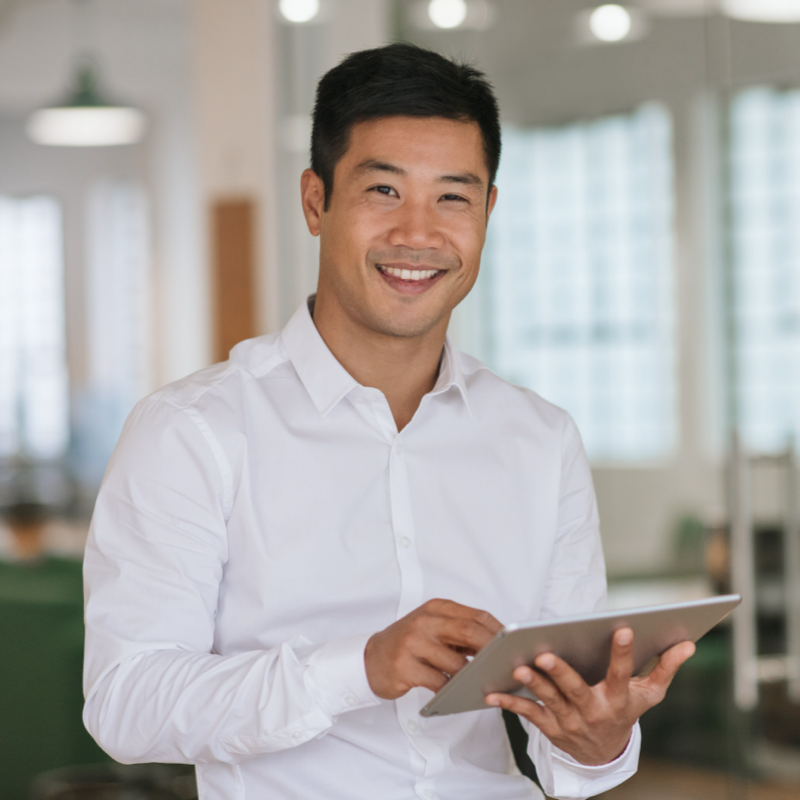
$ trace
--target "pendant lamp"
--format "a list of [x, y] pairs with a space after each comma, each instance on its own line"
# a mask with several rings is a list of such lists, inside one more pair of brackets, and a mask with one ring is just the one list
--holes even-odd
[[109, 102], [98, 89], [97, 69], [91, 60], [83, 59], [77, 66], [73, 90], [63, 102], [38, 109], [30, 116], [26, 128], [29, 137], [38, 144], [77, 147], [123, 145], [137, 143], [143, 135], [146, 127], [145, 115], [138, 109]]

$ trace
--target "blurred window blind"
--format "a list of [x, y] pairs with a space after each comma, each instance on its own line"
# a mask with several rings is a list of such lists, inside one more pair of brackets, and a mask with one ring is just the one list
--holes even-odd
[[21, 198], [0, 197], [0, 457], [19, 455], [35, 459], [56, 458], [64, 453], [69, 439], [68, 381], [65, 351], [62, 227], [60, 207], [53, 198], [41, 196]]
[[630, 113], [552, 129], [505, 129], [503, 159], [498, 177], [499, 199], [489, 227], [483, 292], [488, 310], [484, 322], [488, 362], [504, 377], [534, 390], [571, 413], [580, 428], [588, 454], [592, 459], [629, 462], [661, 458], [671, 451], [676, 439], [673, 267], [672, 247], [673, 197], [672, 126], [668, 110], [649, 103]]
[[731, 108], [731, 193], [736, 375], [739, 422], [745, 443], [755, 451], [771, 452], [785, 447], [790, 434], [800, 434], [800, 92], [757, 88], [744, 91], [734, 98]]

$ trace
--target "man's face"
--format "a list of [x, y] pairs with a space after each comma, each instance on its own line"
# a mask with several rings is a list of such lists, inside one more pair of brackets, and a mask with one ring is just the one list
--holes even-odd
[[307, 170], [303, 180], [304, 206], [310, 231], [321, 236], [320, 272], [318, 302], [325, 303], [342, 324], [352, 324], [375, 333], [397, 337], [419, 337], [439, 326], [446, 327], [452, 309], [466, 296], [477, 278], [488, 218], [497, 193], [492, 188], [487, 203], [488, 177], [479, 125], [440, 118], [390, 117], [356, 124], [352, 129], [349, 148], [335, 167], [334, 184], [327, 211], [322, 210], [321, 183], [315, 174]]

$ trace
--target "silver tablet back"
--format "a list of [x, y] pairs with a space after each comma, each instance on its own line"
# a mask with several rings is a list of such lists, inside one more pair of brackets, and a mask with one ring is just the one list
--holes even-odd
[[487, 708], [483, 698], [491, 692], [517, 693], [525, 690], [512, 676], [513, 670], [522, 665], [532, 665], [537, 656], [546, 652], [553, 652], [572, 666], [590, 686], [604, 679], [609, 663], [613, 631], [628, 626], [634, 631], [634, 674], [638, 674], [668, 648], [684, 640], [697, 641], [742, 601], [740, 595], [726, 595], [702, 600], [652, 607], [631, 609], [507, 626], [465, 667], [446, 684], [419, 713], [425, 717]]

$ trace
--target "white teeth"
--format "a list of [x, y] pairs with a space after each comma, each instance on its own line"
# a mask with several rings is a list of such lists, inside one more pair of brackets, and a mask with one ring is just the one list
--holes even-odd
[[439, 270], [413, 270], [393, 268], [382, 265], [378, 265], [379, 269], [386, 274], [405, 280], [417, 281], [431, 278], [438, 274]]

